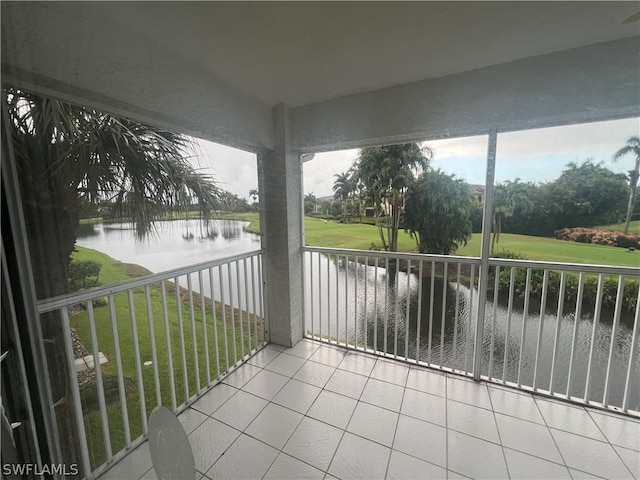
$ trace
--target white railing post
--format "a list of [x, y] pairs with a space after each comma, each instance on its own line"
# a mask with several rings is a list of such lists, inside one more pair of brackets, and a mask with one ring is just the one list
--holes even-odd
[[[493, 201], [495, 170], [495, 165], [497, 142], [497, 130], [492, 128], [489, 134], [489, 138], [485, 182], [485, 190], [483, 214], [481, 249], [481, 260], [479, 276], [477, 312], [477, 318], [475, 334], [475, 342], [474, 355], [472, 367], [473, 379], [479, 382], [481, 373], [481, 366], [484, 323], [486, 308], [486, 296], [488, 284], [490, 245], [490, 240], [493, 209]], [[473, 285], [471, 285], [471, 292], [473, 292]]]

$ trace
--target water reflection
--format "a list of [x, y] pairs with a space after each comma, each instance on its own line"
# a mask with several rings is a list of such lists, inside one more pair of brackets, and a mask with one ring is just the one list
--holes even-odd
[[[459, 282], [455, 265], [448, 265], [446, 281], [443, 264], [436, 265], [432, 273], [432, 262], [423, 263], [422, 283], [415, 263], [410, 273], [405, 272], [408, 266], [369, 259], [366, 266], [363, 258], [326, 257], [315, 253], [306, 256], [306, 312], [307, 330], [319, 335], [412, 359], [469, 372], [472, 368], [478, 298], [477, 289], [470, 289], [469, 272], [463, 267]], [[534, 384], [542, 389], [583, 397], [589, 380], [590, 399], [602, 402], [608, 370], [610, 387], [609, 404], [621, 405], [628, 368], [633, 335], [633, 314], [624, 311], [611, 349], [614, 311], [603, 308], [598, 322], [594, 324], [594, 308], [584, 305], [578, 322], [575, 321], [575, 305], [566, 304], [558, 322], [557, 303], [549, 300], [541, 315], [540, 303], [532, 300], [525, 315], [521, 300], [509, 311], [507, 295], [500, 293], [497, 304], [486, 301], [481, 374], [529, 386]], [[640, 346], [638, 344], [631, 370], [629, 408], [640, 409]], [[555, 373], [551, 379], [552, 365]], [[569, 379], [570, 365], [573, 373]]]

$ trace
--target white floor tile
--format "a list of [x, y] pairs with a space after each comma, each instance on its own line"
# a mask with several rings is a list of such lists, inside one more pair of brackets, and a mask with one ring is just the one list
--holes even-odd
[[447, 478], [447, 473], [445, 469], [436, 465], [432, 464], [411, 456], [405, 454], [396, 450], [392, 450], [388, 468], [387, 477], [388, 480], [406, 480], [429, 479], [440, 479], [442, 480]]
[[433, 372], [426, 369], [412, 367], [409, 372], [406, 387], [439, 396], [446, 396], [446, 375], [444, 374]]
[[310, 358], [310, 360], [319, 363], [331, 366], [336, 367], [342, 362], [346, 354], [346, 350], [332, 347], [325, 346], [321, 346]]
[[264, 478], [264, 480], [323, 480], [325, 473], [284, 453], [280, 453]]
[[330, 366], [321, 364], [314, 362], [307, 362], [301, 367], [293, 377], [295, 379], [322, 388], [324, 387], [335, 370], [335, 368]]
[[566, 466], [551, 462], [513, 450], [505, 448], [504, 452], [511, 480], [535, 480], [533, 479], [546, 480], [550, 479], [559, 480], [573, 480]]
[[206, 473], [207, 477], [231, 480], [258, 480], [262, 478], [278, 455], [278, 450], [248, 436], [243, 434], [238, 438], [218, 461]]
[[205, 414], [201, 413], [200, 411], [189, 408], [183, 412], [177, 417], [184, 429], [186, 434], [188, 435], [194, 430], [208, 418]]
[[392, 446], [398, 419], [398, 414], [389, 410], [365, 403], [359, 402], [355, 409], [347, 428], [347, 431], [379, 443], [388, 447]]
[[288, 354], [285, 352], [280, 355], [269, 363], [265, 368], [270, 371], [290, 377], [294, 375], [307, 361], [303, 358]]
[[325, 389], [357, 399], [360, 397], [367, 381], [367, 377], [342, 370], [336, 370], [325, 386]]
[[223, 383], [237, 388], [241, 388], [243, 386], [252, 378], [262, 370], [260, 368], [253, 365], [247, 363], [241, 366], [224, 378]]
[[616, 446], [613, 446], [614, 449], [618, 454], [632, 474], [636, 480], [640, 480], [640, 453], [636, 451]]
[[508, 479], [508, 474], [502, 448], [498, 445], [473, 437], [464, 434], [449, 430], [448, 435], [447, 447], [448, 451], [448, 469], [455, 471], [474, 479]]
[[307, 413], [308, 416], [342, 429], [346, 428], [358, 402], [355, 399], [326, 390], [323, 390], [316, 399], [314, 403]]
[[525, 392], [520, 393], [504, 388], [495, 388], [488, 386], [489, 395], [492, 401], [492, 406], [494, 411], [500, 413], [531, 421], [540, 424], [544, 424], [544, 420], [538, 409], [537, 405], [532, 395]]
[[500, 443], [500, 440], [493, 411], [492, 411], [450, 400], [452, 401], [447, 401], [447, 428], [455, 430], [496, 443]]
[[311, 357], [320, 346], [320, 344], [306, 339], [302, 339], [292, 348], [284, 350], [286, 353], [307, 359]]
[[606, 478], [630, 478], [631, 474], [611, 445], [588, 438], [579, 436], [566, 432], [552, 429], [551, 432], [558, 445], [567, 466], [589, 473]]
[[574, 480], [599, 480], [604, 478], [588, 473], [575, 469], [569, 468], [568, 469], [573, 479]]
[[104, 474], [100, 479], [109, 480], [137, 479], [146, 474], [152, 466], [152, 462], [150, 453], [148, 443], [144, 443], [131, 452]]
[[486, 385], [484, 382], [476, 382], [449, 375], [447, 377], [447, 398], [450, 399], [487, 409], [492, 409], [491, 403]]
[[365, 480], [384, 479], [391, 450], [383, 446], [355, 435], [349, 433], [345, 433], [338, 447], [329, 469], [329, 473], [339, 478], [346, 479], [361, 479]]
[[343, 431], [331, 426], [308, 417], [305, 417], [285, 446], [283, 451], [288, 454], [323, 471], [327, 470], [340, 441], [343, 433]]
[[280, 450], [282, 449], [303, 418], [303, 415], [273, 403], [270, 403], [256, 418], [249, 426], [246, 430], [245, 433], [262, 441]]
[[189, 435], [189, 439], [195, 459], [196, 469], [201, 472], [206, 472], [236, 439], [240, 434], [240, 432], [214, 419], [209, 418]]
[[397, 385], [381, 381], [373, 378], [369, 378], [362, 394], [360, 400], [375, 405], [397, 412], [399, 412], [402, 402], [404, 392], [404, 388]]
[[640, 452], [640, 422], [628, 418], [620, 417], [616, 417], [591, 410], [589, 413], [609, 442], [615, 445]]
[[602, 441], [606, 441], [599, 428], [583, 407], [574, 406], [569, 404], [550, 401], [537, 397], [535, 400], [548, 426], [556, 429], [565, 431], [588, 437]]
[[406, 388], [400, 413], [407, 415], [426, 421], [437, 424], [442, 426], [446, 426], [446, 398], [429, 394]]
[[504, 446], [524, 453], [543, 458], [556, 463], [563, 463], [563, 460], [550, 432], [546, 426], [530, 422], [501, 414], [495, 414], [501, 441]]
[[322, 390], [320, 388], [297, 380], [291, 379], [274, 398], [273, 401], [274, 402], [303, 414], [307, 412]]
[[243, 386], [242, 390], [267, 400], [272, 400], [288, 381], [288, 377], [273, 372], [268, 370], [262, 370]]
[[378, 359], [370, 375], [371, 377], [404, 387], [406, 383], [409, 372], [409, 366], [400, 364], [399, 362], [394, 362], [381, 359]]
[[268, 403], [267, 401], [263, 399], [243, 391], [239, 391], [234, 397], [232, 402], [227, 402], [213, 414], [214, 418], [236, 429], [242, 431], [252, 422]]
[[230, 398], [239, 391], [237, 388], [221, 383], [220, 383], [192, 404], [192, 408], [193, 408], [207, 415], [210, 415], [221, 406]]
[[377, 360], [374, 356], [350, 352], [344, 357], [338, 368], [365, 376], [369, 376]]
[[248, 359], [247, 363], [258, 367], [263, 368], [271, 362], [275, 358], [281, 353], [271, 348], [264, 348]]
[[446, 429], [436, 425], [403, 415], [400, 415], [393, 445], [393, 449], [421, 459], [445, 468], [447, 461]]

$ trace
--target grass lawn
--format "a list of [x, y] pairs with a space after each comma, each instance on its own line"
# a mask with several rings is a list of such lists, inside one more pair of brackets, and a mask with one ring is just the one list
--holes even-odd
[[[620, 223], [616, 224], [601, 226], [594, 227], [595, 229], [599, 229], [613, 231], [617, 231], [624, 232], [625, 223]], [[640, 234], [640, 219], [635, 221], [631, 221], [629, 227], [629, 233]]]
[[[143, 288], [137, 289], [132, 296], [137, 322], [135, 330], [138, 338], [146, 418], [157, 404], [158, 393], [162, 404], [171, 408], [171, 379], [173, 378], [178, 405], [197, 392], [195, 359], [198, 358], [200, 386], [205, 387], [207, 383], [203, 318], [200, 297], [194, 293], [192, 310], [188, 293], [181, 288], [179, 303], [173, 283], [166, 282], [167, 319], [174, 373], [172, 378], [170, 371], [160, 284], [149, 287], [151, 321], [148, 320], [147, 295]], [[207, 325], [206, 339], [209, 347], [209, 367], [211, 380], [227, 371], [227, 355], [231, 367], [242, 354], [257, 346], [253, 321], [251, 327], [251, 346], [247, 333], [246, 314], [243, 314], [244, 334], [242, 343], [239, 326], [239, 310], [233, 310], [234, 321], [232, 330], [231, 307], [225, 306], [227, 325], [222, 323], [222, 306], [216, 301], [216, 331], [214, 336], [211, 303], [207, 298], [205, 302]], [[102, 371], [111, 437], [110, 442], [114, 453], [125, 447], [125, 432], [118, 391], [115, 349], [108, 305], [96, 306], [94, 310], [98, 344], [98, 350], [104, 353], [109, 361], [102, 366]], [[134, 348], [135, 343], [128, 298], [125, 292], [114, 296], [116, 319], [132, 440], [142, 434], [142, 417]], [[92, 468], [96, 468], [106, 460], [106, 454], [95, 381], [82, 388], [81, 392]], [[141, 267], [121, 263], [108, 256], [93, 250], [78, 247], [73, 259], [93, 260], [103, 265], [99, 280], [105, 284], [126, 280], [150, 273]], [[71, 322], [86, 349], [93, 350], [87, 311], [82, 311], [72, 317]], [[156, 387], [153, 365], [142, 365], [153, 358], [151, 334], [155, 335], [159, 388], [159, 392]], [[184, 341], [184, 358], [183, 362], [181, 337]], [[216, 362], [216, 336], [219, 358]], [[198, 347], [194, 349], [194, 336]]]

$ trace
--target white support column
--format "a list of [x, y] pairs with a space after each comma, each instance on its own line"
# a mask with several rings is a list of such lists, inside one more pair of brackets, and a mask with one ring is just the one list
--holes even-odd
[[266, 251], [265, 256], [266, 303], [268, 310], [268, 337], [270, 342], [289, 347], [294, 345], [303, 337], [303, 291], [302, 287], [303, 275], [302, 252], [303, 243], [302, 232], [302, 172], [300, 156], [291, 150], [289, 115], [289, 109], [281, 104], [274, 107], [275, 151], [259, 154], [260, 198], [262, 209], [262, 219], [263, 247]]
[[493, 207], [495, 168], [497, 141], [497, 129], [491, 128], [489, 135], [488, 149], [485, 182], [485, 192], [483, 214], [481, 249], [481, 257], [480, 274], [478, 288], [478, 300], [474, 355], [472, 371], [474, 380], [480, 381], [484, 323], [486, 310], [486, 300], [488, 281], [490, 247]]

